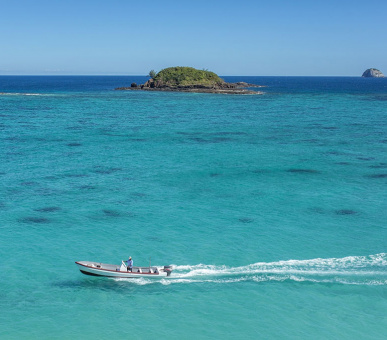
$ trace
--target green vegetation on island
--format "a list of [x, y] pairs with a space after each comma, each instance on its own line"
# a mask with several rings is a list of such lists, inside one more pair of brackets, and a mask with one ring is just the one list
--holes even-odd
[[150, 78], [154, 78], [156, 75], [155, 69], [154, 71], [153, 69], [149, 72], [149, 76]]
[[[190, 67], [171, 67], [162, 70], [152, 77], [156, 84], [164, 85], [172, 87], [173, 86], [193, 86], [197, 85], [202, 86], [217, 86], [223, 84], [224, 82], [219, 76], [212, 72], [205, 70], [200, 70]], [[151, 70], [150, 76], [152, 72]]]

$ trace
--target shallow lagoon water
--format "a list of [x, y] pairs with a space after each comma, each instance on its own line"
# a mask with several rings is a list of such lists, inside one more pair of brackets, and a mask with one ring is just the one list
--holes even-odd
[[[387, 80], [381, 79], [310, 77], [230, 77], [225, 79], [268, 85], [263, 96], [113, 91], [115, 87], [143, 81], [143, 77], [0, 77], [0, 123], [1, 139], [0, 254], [2, 259], [0, 337], [5, 339], [34, 338], [122, 338], [151, 339], [156, 337], [198, 339], [231, 338], [311, 338], [372, 339], [383, 338], [387, 322], [387, 258], [386, 251], [387, 189]], [[98, 279], [82, 275], [73, 262], [77, 260], [92, 260], [117, 264], [131, 255], [137, 265], [158, 264], [173, 264], [175, 268], [172, 279], [159, 281]]]

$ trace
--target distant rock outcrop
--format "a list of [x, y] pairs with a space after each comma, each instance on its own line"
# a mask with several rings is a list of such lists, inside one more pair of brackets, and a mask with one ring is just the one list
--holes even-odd
[[381, 77], [385, 77], [383, 73], [379, 70], [374, 68], [369, 68], [371, 69], [367, 69], [363, 74], [362, 77], [376, 77], [380, 78]]

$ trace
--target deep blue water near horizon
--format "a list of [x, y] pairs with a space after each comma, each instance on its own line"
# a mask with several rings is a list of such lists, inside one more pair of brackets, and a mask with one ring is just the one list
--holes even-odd
[[[387, 229], [387, 79], [369, 79], [358, 77], [223, 77], [228, 81], [244, 81], [265, 86], [263, 95], [231, 95], [129, 91], [113, 91], [115, 87], [145, 82], [146, 77], [120, 76], [0, 76], [0, 136], [1, 140], [0, 253], [1, 258], [0, 301], [0, 339], [62, 339], [67, 338], [100, 339], [114, 338], [229, 339], [384, 339], [387, 325]], [[154, 265], [173, 264], [175, 269], [170, 280], [119, 280], [88, 277], [79, 272], [73, 261], [84, 260], [118, 263], [130, 255], [134, 258], [135, 265], [148, 265], [150, 256]]]

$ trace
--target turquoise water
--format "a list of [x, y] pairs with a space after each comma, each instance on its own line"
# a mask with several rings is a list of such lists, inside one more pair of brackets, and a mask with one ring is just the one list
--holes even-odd
[[[157, 337], [173, 339], [301, 339], [384, 339], [387, 325], [387, 79], [337, 78], [231, 77], [225, 79], [268, 85], [263, 96], [111, 91], [116, 87], [143, 81], [142, 77], [0, 77], [1, 194], [0, 199], [0, 254], [1, 258], [0, 301], [0, 339], [106, 339], [110, 338], [153, 339]], [[83, 260], [118, 263], [131, 255], [136, 265], [148, 265], [150, 256], [154, 265], [172, 264], [175, 269], [170, 279], [156, 280], [111, 279], [88, 277], [80, 273], [73, 261]]]

